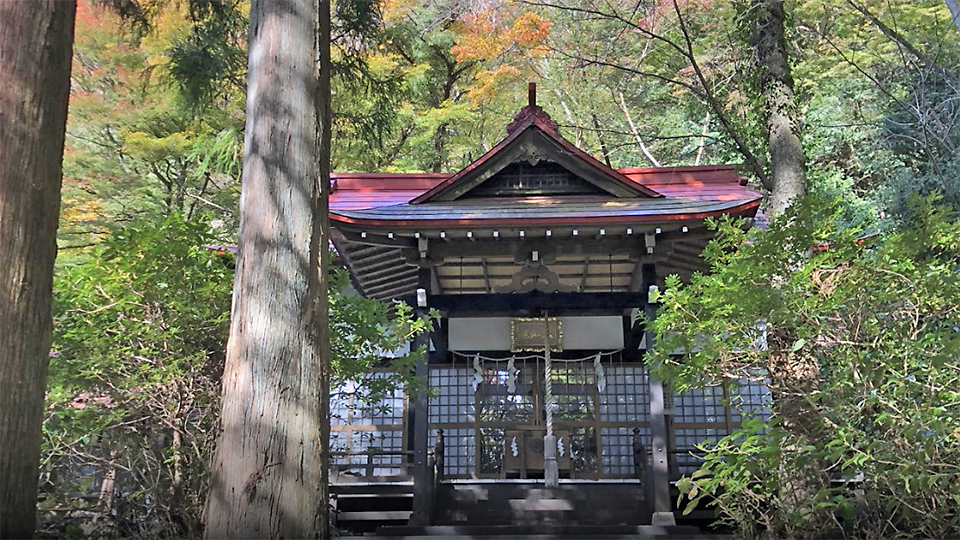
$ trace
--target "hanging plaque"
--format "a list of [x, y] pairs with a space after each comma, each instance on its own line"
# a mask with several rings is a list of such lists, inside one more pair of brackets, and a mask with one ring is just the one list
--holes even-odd
[[511, 352], [530, 351], [544, 351], [545, 340], [545, 333], [549, 326], [549, 342], [551, 351], [562, 351], [562, 324], [560, 318], [548, 318], [546, 325], [543, 318], [511, 318]]

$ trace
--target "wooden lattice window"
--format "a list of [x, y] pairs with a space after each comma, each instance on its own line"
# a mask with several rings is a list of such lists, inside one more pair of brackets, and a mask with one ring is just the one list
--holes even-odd
[[[535, 465], [520, 474], [505, 462], [505, 451], [519, 431], [542, 438], [544, 416], [543, 359], [539, 357], [516, 361], [512, 392], [508, 387], [507, 357], [500, 361], [483, 362], [480, 382], [475, 379], [476, 371], [471, 363], [431, 367], [429, 383], [433, 393], [429, 404], [430, 444], [434, 444], [437, 429], [445, 429], [445, 473], [447, 477], [535, 477], [543, 471]], [[602, 362], [605, 373], [603, 385], [599, 385], [594, 363], [588, 360], [567, 362], [557, 357], [553, 366], [554, 415], [556, 432], [569, 438], [566, 474], [577, 478], [634, 478], [633, 429], [639, 429], [642, 443], [649, 448], [649, 385], [647, 373], [640, 364], [624, 362], [618, 353]]]
[[593, 184], [575, 175], [556, 163], [544, 162], [533, 165], [526, 162], [518, 162], [509, 165], [487, 180], [467, 193], [463, 198], [541, 195], [572, 195], [605, 194], [605, 192]]
[[674, 411], [671, 429], [672, 433], [671, 446], [674, 456], [671, 466], [671, 474], [674, 478], [691, 473], [699, 468], [703, 461], [700, 457], [702, 453], [697, 447], [701, 445], [710, 446], [710, 441], [715, 441], [731, 433], [741, 426], [744, 416], [755, 416], [764, 420], [769, 418], [770, 393], [768, 387], [768, 380], [760, 374], [754, 379], [729, 380], [726, 384], [692, 389], [673, 395]]
[[[360, 477], [402, 476], [406, 474], [405, 465], [405, 422], [407, 411], [407, 401], [403, 386], [399, 385], [392, 392], [375, 402], [370, 402], [363, 397], [362, 382], [347, 381], [331, 393], [330, 407], [331, 417], [330, 446], [333, 468], [338, 475]], [[373, 372], [367, 376], [374, 379], [389, 378], [392, 374], [385, 372]]]

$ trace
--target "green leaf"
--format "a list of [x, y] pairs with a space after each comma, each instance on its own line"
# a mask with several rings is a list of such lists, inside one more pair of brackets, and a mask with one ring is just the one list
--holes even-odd
[[837, 508], [837, 512], [843, 520], [848, 522], [853, 521], [855, 516], [855, 512], [854, 505], [848, 500], [844, 500], [839, 503]]
[[792, 347], [792, 351], [795, 352], [799, 350], [804, 346], [806, 342], [806, 338], [800, 338], [794, 343]]

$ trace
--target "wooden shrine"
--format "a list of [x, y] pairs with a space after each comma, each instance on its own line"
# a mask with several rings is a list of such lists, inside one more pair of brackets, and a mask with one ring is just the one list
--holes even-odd
[[333, 241], [360, 295], [383, 300], [401, 299], [420, 310], [435, 308], [443, 316], [435, 331], [411, 345], [428, 347], [428, 356], [415, 370], [429, 382], [433, 394], [410, 400], [400, 392], [378, 413], [361, 414], [347, 403], [334, 407], [332, 446], [339, 456], [332, 480], [341, 494], [382, 493], [388, 483], [409, 485], [413, 501], [409, 510], [381, 510], [384, 523], [426, 525], [518, 524], [544, 521], [633, 525], [672, 522], [671, 481], [697, 467], [694, 445], [730, 432], [740, 423], [739, 411], [728, 404], [734, 399], [762, 414], [768, 397], [763, 385], [748, 381], [680, 394], [672, 392], [644, 370], [644, 353], [652, 342], [638, 315], [655, 316], [657, 306], [647, 301], [650, 288], [662, 287], [665, 275], [708, 271], [699, 254], [711, 237], [704, 219], [725, 215], [754, 218], [762, 196], [746, 186], [732, 166], [611, 169], [562, 137], [556, 123], [536, 104], [533, 86], [528, 104], [520, 110], [500, 143], [464, 169], [450, 174], [334, 173], [330, 207]]

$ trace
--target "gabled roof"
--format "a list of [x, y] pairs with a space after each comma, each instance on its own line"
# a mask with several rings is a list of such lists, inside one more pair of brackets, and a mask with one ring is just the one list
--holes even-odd
[[[522, 108], [507, 129], [507, 137], [480, 158], [456, 173], [334, 173], [330, 204], [330, 218], [336, 223], [381, 227], [425, 227], [446, 226], [461, 227], [515, 225], [583, 224], [675, 222], [725, 214], [754, 216], [762, 196], [744, 184], [733, 166], [706, 166], [611, 169], [559, 135], [557, 124], [535, 103], [535, 87], [531, 84], [529, 104]], [[524, 185], [524, 176], [532, 168], [546, 174], [544, 182]], [[557, 180], [549, 175], [562, 169], [571, 174]]]
[[637, 197], [654, 198], [663, 196], [654, 190], [631, 181], [624, 175], [600, 162], [559, 135], [556, 124], [534, 101], [536, 93], [532, 93], [530, 103], [522, 109], [507, 128], [508, 136], [477, 160], [455, 174], [447, 178], [426, 192], [409, 202], [415, 205], [430, 202], [447, 202], [456, 200], [480, 185], [510, 164], [520, 161], [527, 161], [533, 164], [543, 161], [556, 163], [611, 196], [618, 198], [633, 198]]
[[661, 222], [695, 219], [724, 214], [753, 215], [760, 203], [761, 195], [743, 184], [734, 166], [719, 166], [636, 168], [623, 169], [617, 172], [636, 186], [655, 190], [664, 196], [656, 198], [640, 197], [629, 199], [611, 197], [526, 197], [514, 199], [471, 199], [415, 205], [410, 202], [441, 184], [448, 175], [439, 174], [333, 173], [335, 188], [330, 198], [330, 217], [333, 222], [401, 227], [453, 225], [468, 226], [551, 223], [622, 223]]

